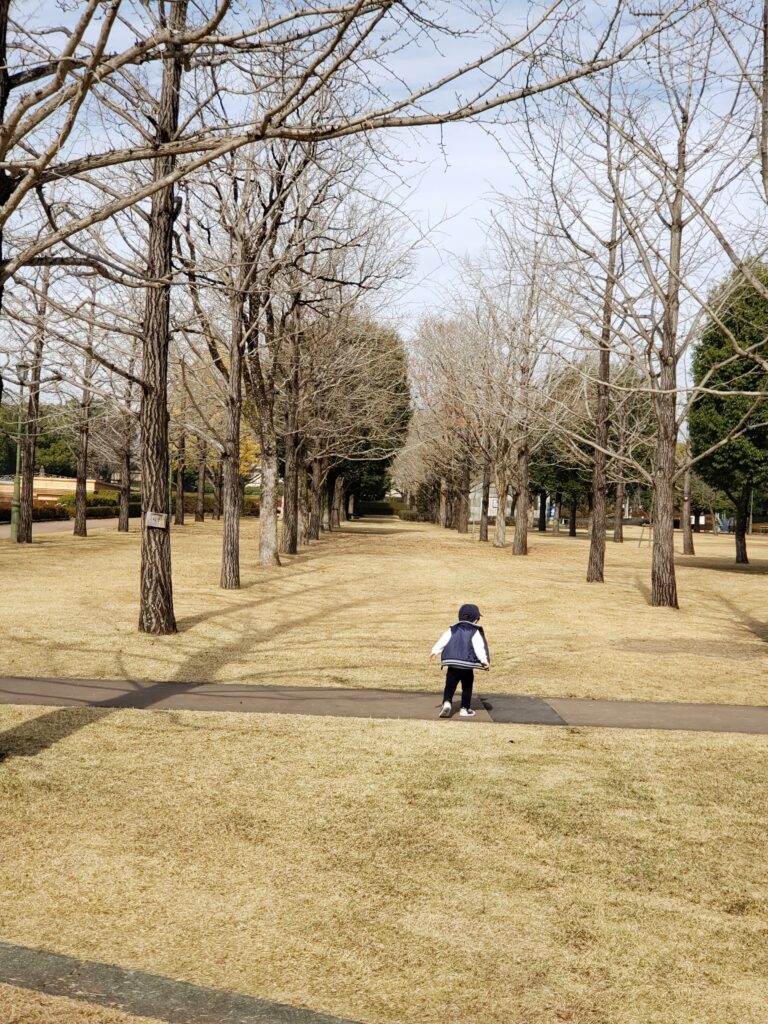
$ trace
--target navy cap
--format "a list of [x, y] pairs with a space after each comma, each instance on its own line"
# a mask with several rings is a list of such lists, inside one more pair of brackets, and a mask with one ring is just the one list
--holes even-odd
[[481, 615], [480, 611], [477, 605], [473, 604], [463, 604], [460, 608], [458, 614], [458, 621], [476, 621], [480, 619]]

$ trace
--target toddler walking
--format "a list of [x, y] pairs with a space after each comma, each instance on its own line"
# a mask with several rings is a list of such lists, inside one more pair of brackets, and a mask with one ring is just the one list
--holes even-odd
[[475, 712], [471, 707], [474, 672], [475, 668], [490, 669], [490, 653], [483, 629], [479, 624], [481, 614], [477, 605], [464, 603], [459, 609], [458, 621], [444, 632], [434, 646], [430, 655], [430, 662], [441, 656], [441, 667], [447, 668], [442, 707], [438, 717], [447, 718], [452, 714], [452, 700], [460, 681], [462, 688], [460, 717], [475, 717]]

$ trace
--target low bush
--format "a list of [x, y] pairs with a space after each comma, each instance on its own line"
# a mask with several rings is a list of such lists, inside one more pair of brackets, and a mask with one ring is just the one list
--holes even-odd
[[246, 517], [259, 517], [260, 513], [260, 498], [247, 495], [243, 498], [242, 511], [242, 515]]
[[388, 516], [397, 515], [398, 509], [394, 501], [386, 500], [382, 501], [362, 501], [356, 509], [355, 514], [361, 516]]
[[[197, 503], [197, 497], [196, 493], [185, 493], [184, 498], [184, 509], [185, 513], [192, 514], [196, 513]], [[212, 513], [214, 506], [214, 499], [212, 495], [205, 494], [203, 499], [204, 509], [206, 513]], [[172, 507], [175, 509], [175, 499]]]
[[[119, 513], [119, 508], [112, 505], [104, 506], [90, 506], [87, 508], [86, 519], [117, 518]], [[129, 517], [137, 517], [141, 515], [141, 502], [129, 502]]]
[[[88, 509], [93, 508], [101, 508], [108, 507], [117, 508], [119, 504], [119, 495], [115, 494], [100, 492], [86, 495], [86, 506]], [[68, 509], [73, 515], [77, 496], [73, 493], [63, 495], [59, 498], [58, 503]]]
[[[34, 506], [32, 514], [33, 522], [38, 522], [62, 520], [68, 520], [70, 515], [67, 509], [60, 505], [56, 504], [54, 505], [44, 505]], [[10, 506], [0, 507], [0, 523], [9, 523], [11, 519], [11, 510]]]
[[416, 509], [402, 509], [398, 515], [401, 520], [412, 522], [431, 522], [432, 520], [431, 516]]

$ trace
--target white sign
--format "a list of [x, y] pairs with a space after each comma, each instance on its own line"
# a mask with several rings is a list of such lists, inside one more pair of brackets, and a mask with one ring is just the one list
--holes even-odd
[[168, 515], [149, 511], [146, 513], [145, 520], [145, 526], [153, 528], [166, 529], [168, 525]]

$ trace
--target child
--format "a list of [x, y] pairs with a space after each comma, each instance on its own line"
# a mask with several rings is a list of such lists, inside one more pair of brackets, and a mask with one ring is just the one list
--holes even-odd
[[474, 717], [476, 713], [471, 707], [474, 669], [480, 667], [487, 671], [490, 666], [489, 648], [482, 628], [479, 624], [481, 613], [475, 604], [464, 604], [459, 608], [458, 622], [445, 631], [434, 646], [430, 655], [431, 662], [441, 655], [441, 666], [447, 669], [442, 708], [438, 717], [447, 718], [452, 714], [452, 700], [459, 681], [462, 686], [460, 717]]

